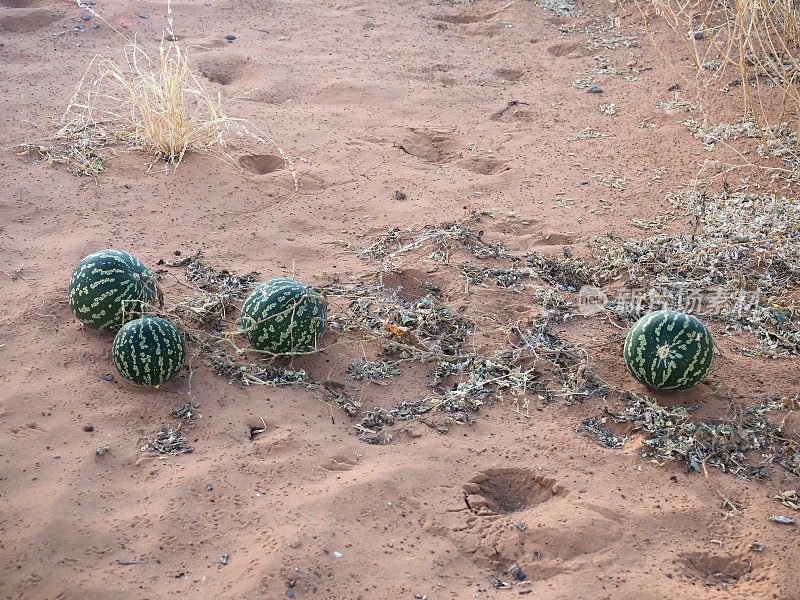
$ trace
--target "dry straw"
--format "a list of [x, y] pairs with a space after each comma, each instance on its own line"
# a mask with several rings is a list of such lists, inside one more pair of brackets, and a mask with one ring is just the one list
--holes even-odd
[[792, 173], [786, 179], [797, 180], [800, 166], [796, 135], [786, 136], [787, 128], [797, 132], [800, 123], [800, 88], [798, 84], [800, 60], [800, 9], [793, 0], [733, 0], [729, 2], [716, 2], [708, 0], [633, 0], [646, 18], [653, 9], [684, 42], [696, 69], [698, 96], [704, 98], [704, 109], [712, 113], [717, 107], [714, 90], [739, 91], [742, 104], [742, 119], [757, 126], [763, 145], [759, 153], [765, 157], [778, 157], [790, 163]]
[[190, 66], [186, 49], [182, 49], [173, 30], [172, 6], [168, 0], [165, 31], [155, 57], [135, 38], [127, 37], [81, 0], [75, 0], [81, 8], [105, 23], [125, 41], [123, 61], [99, 54], [93, 57], [68, 101], [55, 137], [63, 146], [58, 150], [29, 145], [22, 150], [36, 150], [46, 158], [70, 164], [73, 172], [83, 175], [95, 175], [104, 170], [104, 160], [100, 151], [107, 146], [121, 144], [126, 148], [145, 152], [154, 158], [151, 167], [161, 160], [165, 167], [177, 168], [188, 152], [216, 156], [239, 168], [239, 164], [227, 151], [232, 139], [237, 138], [274, 147], [284, 160], [297, 187], [296, 174], [291, 161], [281, 148], [266, 134], [246, 119], [228, 116], [226, 108], [228, 101], [219, 93], [213, 94]]

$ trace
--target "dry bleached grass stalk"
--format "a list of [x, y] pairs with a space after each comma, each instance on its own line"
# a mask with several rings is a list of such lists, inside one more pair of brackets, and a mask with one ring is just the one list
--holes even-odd
[[[69, 100], [56, 137], [69, 147], [100, 148], [112, 143], [122, 143], [133, 149], [141, 150], [176, 168], [188, 153], [215, 155], [240, 168], [226, 150], [232, 137], [238, 137], [274, 147], [287, 164], [297, 188], [296, 173], [290, 159], [270, 137], [247, 120], [229, 116], [226, 111], [226, 101], [220, 93], [212, 94], [189, 65], [187, 52], [180, 47], [173, 30], [172, 6], [168, 0], [165, 33], [155, 58], [135, 39], [126, 37], [81, 0], [75, 0], [80, 7], [107, 24], [126, 42], [123, 62], [98, 54], [93, 57]], [[102, 161], [82, 161], [80, 156], [73, 156], [78, 174], [95, 174], [103, 170]]]
[[[764, 156], [777, 156], [789, 162], [796, 177], [800, 167], [800, 150], [795, 136], [788, 137], [783, 133], [788, 129], [797, 132], [800, 125], [800, 9], [793, 0], [733, 0], [729, 2], [718, 2], [711, 0], [633, 0], [645, 16], [649, 6], [683, 39], [697, 73], [698, 95], [704, 97], [707, 111], [715, 109], [713, 97], [704, 91], [723, 86], [727, 89], [738, 88], [742, 102], [742, 117], [757, 127], [765, 147], [760, 153]], [[731, 71], [734, 77], [725, 75]]]

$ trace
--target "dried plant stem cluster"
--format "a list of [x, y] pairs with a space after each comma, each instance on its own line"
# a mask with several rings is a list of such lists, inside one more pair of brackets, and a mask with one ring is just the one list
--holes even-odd
[[[772, 300], [797, 286], [800, 264], [777, 242], [787, 241], [794, 252], [797, 213], [780, 198], [726, 195], [701, 200], [690, 195], [671, 195], [677, 213], [682, 209], [696, 221], [692, 236], [657, 235], [640, 242], [599, 241], [608, 259], [595, 268], [569, 256], [514, 255], [501, 243], [487, 240], [481, 228], [487, 217], [478, 213], [461, 222], [406, 230], [392, 229], [359, 253], [379, 266], [371, 281], [331, 282], [320, 289], [329, 304], [329, 322], [333, 332], [319, 351], [361, 348], [362, 356], [354, 358], [338, 376], [345, 381], [390, 388], [423, 382], [428, 391], [403, 395], [400, 403], [363, 407], [362, 394], [354, 395], [331, 373], [321, 382], [309, 371], [270, 357], [252, 357], [240, 351], [235, 343], [235, 314], [243, 297], [257, 282], [257, 273], [240, 274], [207, 266], [199, 255], [176, 260], [166, 266], [183, 268], [192, 292], [165, 311], [182, 325], [192, 343], [217, 374], [239, 385], [300, 386], [312, 389], [351, 418], [358, 438], [367, 443], [385, 444], [415, 421], [441, 432], [472, 422], [483, 406], [497, 401], [528, 417], [532, 408], [561, 400], [570, 405], [598, 397], [606, 406], [622, 403], [622, 409], [586, 419], [582, 426], [608, 448], [622, 448], [634, 430], [644, 433], [644, 453], [658, 462], [678, 459], [699, 472], [713, 466], [746, 478], [763, 477], [770, 462], [800, 474], [799, 441], [763, 415], [796, 408], [797, 399], [770, 399], [721, 421], [695, 422], [687, 408], [664, 408], [652, 399], [614, 387], [591, 370], [587, 351], [557, 334], [557, 326], [577, 313], [569, 297], [587, 282], [611, 282], [623, 276], [642, 285], [666, 285], [665, 294], [680, 294], [682, 285], [704, 285], [731, 282], [745, 287], [757, 279], [767, 286]], [[489, 286], [500, 294], [528, 293], [542, 307], [496, 327], [488, 343], [478, 344], [480, 316], [447, 304], [448, 292], [428, 281], [411, 297], [384, 283], [407, 261], [428, 264], [427, 272], [451, 273], [456, 291], [462, 278], [474, 286]], [[186, 451], [179, 428], [171, 427], [148, 439], [148, 449], [160, 452]], [[721, 315], [737, 325], [750, 324], [758, 336], [762, 313]], [[610, 304], [605, 307], [624, 320], [635, 317]], [[780, 352], [791, 352], [794, 338], [788, 338]], [[756, 449], [763, 460], [757, 463], [746, 451]], [[757, 311], [776, 311], [775, 302], [770, 306], [757, 305]], [[745, 275], [737, 281], [731, 278], [734, 269]], [[765, 338], [765, 349], [776, 338]], [[368, 359], [367, 347], [376, 355]], [[170, 271], [160, 271], [163, 280]]]
[[[800, 11], [794, 0], [736, 0], [732, 2], [715, 2], [708, 0], [634, 0], [644, 15], [654, 10], [684, 42], [696, 69], [701, 90], [710, 89], [738, 90], [742, 104], [742, 118], [756, 128], [766, 149], [762, 156], [779, 156], [789, 162], [796, 177], [800, 171], [800, 159], [796, 136], [786, 136], [786, 129], [796, 133], [800, 124], [800, 87], [798, 81], [800, 58]], [[712, 100], [704, 108], [713, 112]]]
[[121, 59], [99, 54], [93, 56], [67, 103], [52, 144], [26, 144], [19, 147], [21, 152], [36, 152], [42, 159], [66, 164], [74, 174], [95, 176], [104, 171], [108, 146], [140, 151], [152, 157], [151, 169], [157, 162], [176, 168], [189, 153], [215, 156], [240, 169], [239, 163], [227, 151], [234, 139], [273, 147], [284, 159], [297, 188], [296, 173], [288, 156], [269, 136], [246, 119], [228, 116], [227, 101], [220, 93], [212, 93], [202, 78], [191, 68], [186, 50], [181, 48], [173, 31], [173, 14], [169, 1], [164, 35], [156, 52], [150, 51], [135, 38], [129, 38], [111, 25], [90, 6], [80, 0], [76, 0], [79, 6], [112, 29], [124, 43]]

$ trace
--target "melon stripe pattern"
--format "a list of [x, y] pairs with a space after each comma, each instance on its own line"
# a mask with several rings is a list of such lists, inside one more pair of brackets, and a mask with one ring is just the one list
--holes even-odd
[[637, 380], [654, 390], [663, 391], [677, 391], [689, 389], [704, 379], [710, 370], [713, 360], [713, 342], [709, 331], [695, 316], [675, 311], [663, 310], [647, 314], [634, 324], [627, 336], [623, 350], [623, 356], [626, 367]]
[[176, 375], [184, 365], [186, 351], [183, 335], [174, 323], [167, 319], [156, 317], [143, 317], [126, 323], [118, 332], [113, 343], [112, 352], [113, 363], [120, 375], [132, 383], [143, 386], [159, 386]]
[[155, 281], [150, 272], [142, 262], [127, 252], [111, 249], [98, 252], [85, 257], [74, 269], [69, 285], [69, 304], [76, 318], [88, 326], [101, 329], [116, 329], [126, 321], [136, 317], [141, 309], [142, 303], [151, 304], [156, 301], [157, 293]]
[[242, 306], [238, 327], [255, 349], [277, 356], [302, 354], [314, 351], [317, 347], [317, 339], [324, 331], [326, 323], [326, 307], [323, 299], [317, 292], [292, 279], [286, 278], [277, 278], [257, 286], [248, 296]]

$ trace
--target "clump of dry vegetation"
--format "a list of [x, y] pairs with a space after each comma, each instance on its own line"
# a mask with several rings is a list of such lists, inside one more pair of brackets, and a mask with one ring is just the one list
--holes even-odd
[[642, 13], [647, 18], [653, 13], [664, 21], [683, 41], [696, 69], [698, 97], [705, 98], [703, 109], [707, 114], [706, 120], [712, 119], [717, 102], [713, 96], [719, 91], [739, 93], [741, 102], [741, 120], [730, 124], [703, 124], [703, 132], [696, 126], [695, 130], [708, 140], [709, 135], [717, 141], [724, 141], [747, 129], [746, 137], [752, 137], [754, 129], [762, 142], [759, 153], [762, 158], [778, 157], [790, 165], [776, 174], [791, 181], [796, 181], [800, 175], [800, 151], [795, 134], [800, 124], [800, 87], [798, 83], [800, 60], [800, 10], [792, 0], [738, 0], [734, 2], [714, 2], [707, 0], [634, 0]]
[[66, 164], [74, 174], [95, 176], [105, 170], [108, 148], [115, 147], [140, 151], [153, 158], [151, 169], [157, 162], [176, 169], [188, 153], [211, 155], [222, 159], [239, 169], [238, 163], [227, 151], [233, 139], [273, 146], [286, 163], [296, 184], [296, 176], [289, 157], [265, 133], [246, 119], [229, 116], [227, 109], [228, 100], [219, 93], [213, 93], [191, 67], [187, 50], [181, 47], [174, 33], [171, 5], [167, 1], [167, 16], [164, 34], [156, 52], [149, 50], [135, 38], [130, 38], [115, 28], [83, 0], [75, 0], [81, 8], [103, 22], [117, 34], [124, 43], [122, 58], [95, 54], [67, 102], [51, 144], [21, 144], [20, 152], [35, 153], [43, 160]]

